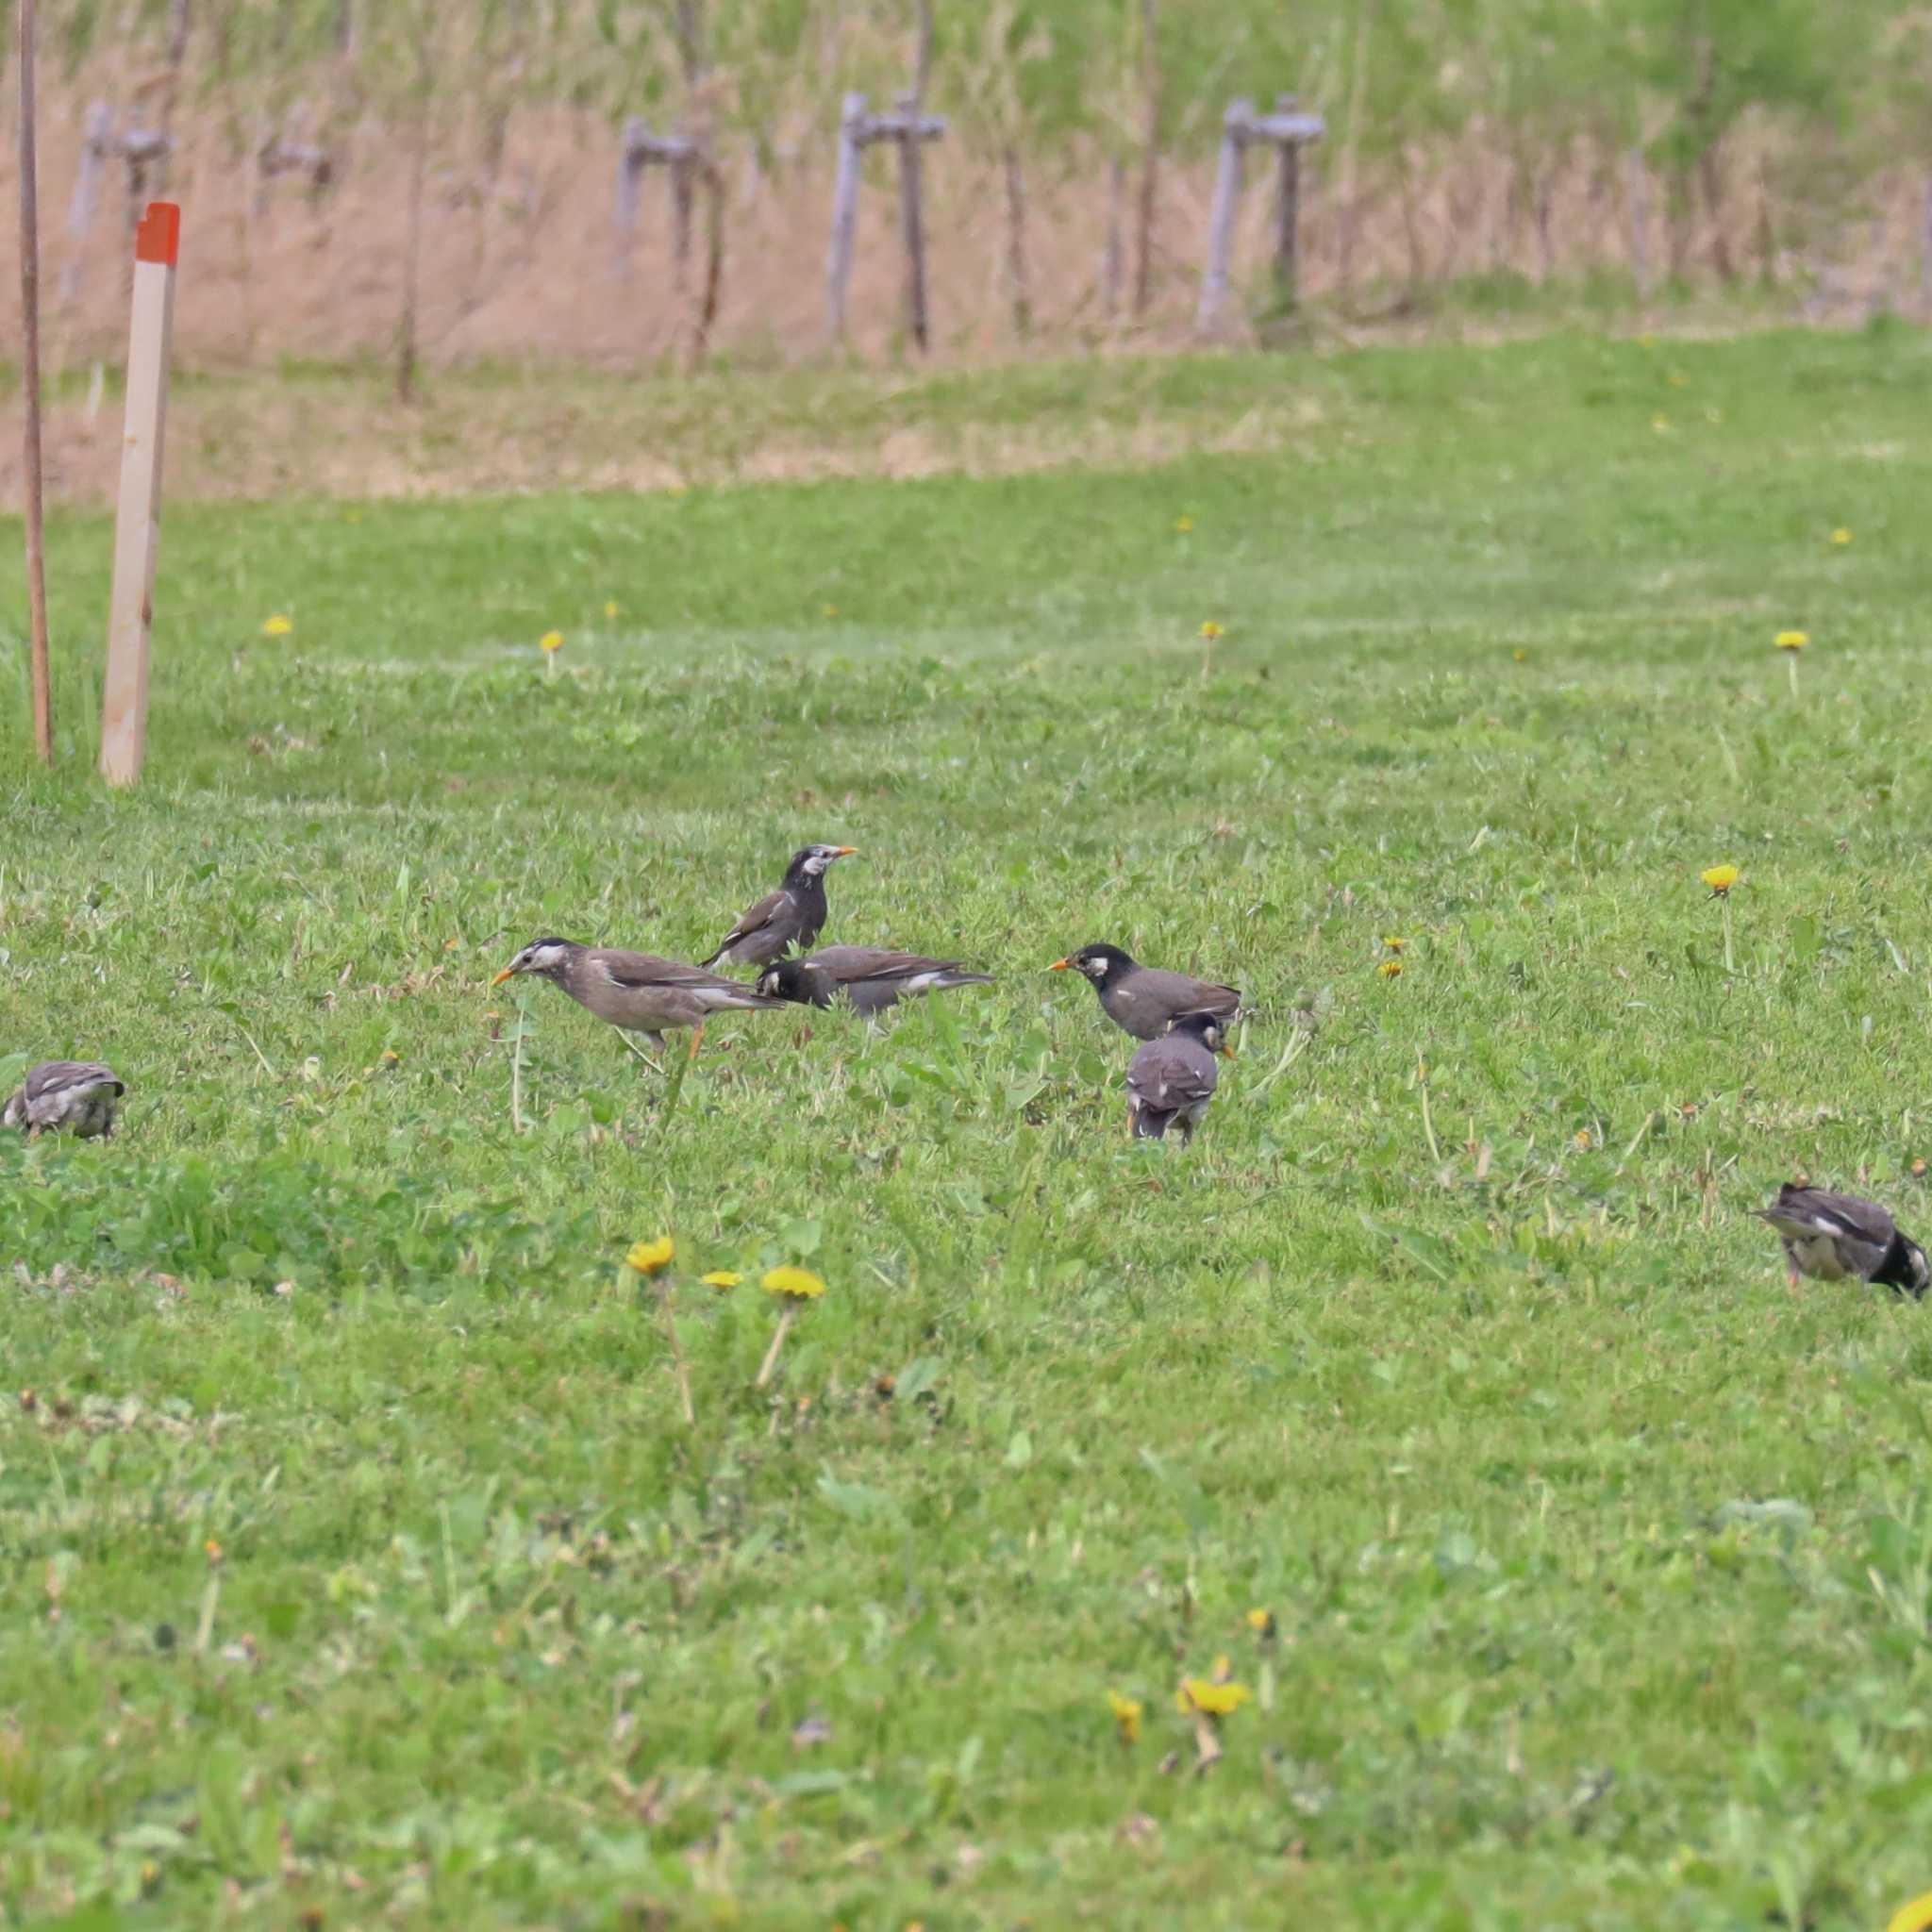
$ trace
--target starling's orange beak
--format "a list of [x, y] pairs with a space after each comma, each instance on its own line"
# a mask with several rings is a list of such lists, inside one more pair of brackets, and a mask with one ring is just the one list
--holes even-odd
[[834, 857], [855, 856], [859, 848], [846, 846], [837, 848]]
[[1232, 1061], [1239, 1058], [1231, 1045], [1224, 1042], [1219, 1050], [1222, 1057], [1225, 1058]]
[[1057, 971], [1070, 969], [1074, 963], [1071, 959], [1063, 958], [1052, 963], [1048, 970]]
[[514, 975], [515, 969], [511, 967], [506, 967], [500, 971], [491, 978], [490, 984], [492, 989]]

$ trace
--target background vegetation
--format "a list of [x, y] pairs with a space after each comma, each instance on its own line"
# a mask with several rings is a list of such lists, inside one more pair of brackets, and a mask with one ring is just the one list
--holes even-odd
[[[141, 194], [172, 179], [192, 206], [182, 341], [191, 360], [412, 350], [441, 358], [538, 350], [626, 363], [703, 349], [788, 359], [824, 346], [823, 261], [839, 96], [857, 87], [882, 104], [910, 86], [954, 125], [929, 167], [940, 343], [958, 350], [1129, 329], [1176, 336], [1188, 328], [1214, 146], [1228, 99], [1295, 92], [1329, 124], [1306, 167], [1306, 287], [1325, 327], [1409, 316], [1457, 297], [1493, 316], [1537, 306], [1539, 289], [1613, 307], [1765, 284], [1824, 313], [1919, 307], [1932, 297], [1932, 19], [1897, 0], [49, 0], [48, 224], [69, 353], [115, 352], [124, 320], [115, 297], [125, 169], [112, 161], [86, 234], [58, 225], [88, 103], [106, 102], [116, 132], [168, 132], [176, 156], [141, 172]], [[690, 136], [700, 158], [676, 192], [660, 170], [646, 183], [641, 234], [623, 243], [610, 231], [620, 123], [632, 114]], [[885, 192], [867, 217], [857, 312], [860, 347], [892, 349], [899, 320]], [[1254, 328], [1278, 325], [1261, 267], [1268, 187], [1257, 166], [1242, 237]], [[722, 310], [697, 331], [711, 233], [723, 245]]]

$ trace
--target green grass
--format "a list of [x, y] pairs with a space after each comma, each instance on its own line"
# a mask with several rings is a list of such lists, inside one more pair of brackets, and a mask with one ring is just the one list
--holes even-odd
[[[1926, 1233], [1932, 692], [1924, 669], [1932, 358], [1917, 337], [1665, 345], [1590, 342], [1176, 365], [1165, 381], [1316, 400], [1279, 452], [1109, 473], [462, 503], [171, 511], [158, 597], [150, 783], [109, 799], [85, 777], [106, 526], [75, 520], [53, 533], [63, 772], [33, 774], [10, 703], [0, 854], [0, 1045], [108, 1057], [133, 1087], [113, 1145], [0, 1144], [9, 1400], [0, 1422], [0, 1897], [13, 1923], [521, 1924], [1870, 1927], [1932, 1879], [1931, 1315], [1844, 1288], [1787, 1291], [1773, 1238], [1744, 1214], [1793, 1171], [1873, 1191]], [[488, 974], [543, 931], [700, 956], [806, 837], [861, 846], [832, 876], [833, 936], [958, 952], [1002, 984], [917, 1005], [876, 1033], [835, 1014], [722, 1022], [667, 1119], [658, 1081], [549, 988], [527, 994], [523, 1135], [509, 1118], [518, 993]], [[1259, 1010], [1192, 1153], [1128, 1145], [1119, 1085], [1129, 1045], [1052, 958], [1098, 937], [1242, 983]], [[831, 1284], [789, 1340], [774, 1397], [750, 1389], [774, 1314], [752, 1284], [720, 1296], [694, 1274], [790, 1259]], [[682, 1427], [657, 1303], [617, 1273], [630, 1240], [672, 1230], [699, 1424]], [[1174, 1690], [1223, 1653], [1255, 1693], [1204, 1777]], [[1698, 870], [1736, 860], [1734, 972]], [[1108, 1691], [1145, 1703], [1140, 1744], [1116, 1740]], [[1794, 702], [1774, 633], [1809, 631]], [[534, 641], [553, 624], [569, 639], [551, 680]]]

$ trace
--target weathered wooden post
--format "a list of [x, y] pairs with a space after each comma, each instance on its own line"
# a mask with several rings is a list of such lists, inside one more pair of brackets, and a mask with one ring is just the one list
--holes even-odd
[[631, 116], [624, 124], [619, 167], [614, 222], [617, 232], [617, 273], [624, 277], [630, 273], [632, 245], [638, 225], [642, 178], [650, 165], [664, 165], [671, 171], [675, 234], [674, 256], [680, 280], [689, 250], [691, 200], [690, 175], [696, 145], [685, 136], [654, 136], [641, 117]]
[[1648, 304], [1651, 292], [1651, 275], [1648, 212], [1648, 183], [1641, 150], [1632, 147], [1625, 155], [1625, 197], [1631, 267], [1640, 303]]
[[910, 337], [922, 354], [930, 349], [923, 209], [923, 175], [920, 140], [917, 133], [920, 108], [916, 94], [907, 94], [897, 102], [898, 114], [906, 128], [898, 140], [902, 238], [905, 252], [907, 325]]
[[943, 117], [920, 114], [913, 96], [903, 96], [893, 114], [869, 115], [864, 94], [852, 92], [843, 98], [840, 127], [840, 151], [828, 254], [828, 320], [832, 341], [841, 341], [845, 330], [847, 288], [853, 264], [863, 148], [877, 142], [892, 142], [900, 150], [901, 225], [905, 252], [908, 330], [922, 351], [928, 346], [929, 324], [926, 291], [920, 145], [943, 136], [947, 125]]
[[[1277, 299], [1284, 311], [1292, 309], [1298, 298], [1298, 234], [1300, 193], [1299, 142], [1286, 141], [1279, 142], [1275, 220], [1274, 271]], [[1276, 96], [1275, 117], [1288, 117], [1298, 111], [1298, 97], [1291, 93]]]
[[151, 205], [137, 229], [126, 390], [126, 416], [117, 512], [99, 769], [110, 784], [130, 785], [139, 781], [144, 757], [152, 605], [157, 559], [170, 342], [180, 226], [179, 206], [159, 202]]
[[104, 101], [92, 103], [85, 118], [80, 158], [66, 223], [69, 254], [62, 270], [59, 297], [62, 308], [70, 306], [78, 296], [84, 270], [85, 248], [98, 198], [101, 173], [112, 142], [112, 108]]
[[1242, 177], [1242, 149], [1251, 142], [1274, 145], [1279, 157], [1274, 267], [1277, 289], [1286, 306], [1291, 306], [1296, 296], [1299, 204], [1299, 148], [1303, 143], [1322, 138], [1326, 132], [1324, 117], [1299, 111], [1294, 95], [1281, 95], [1271, 115], [1257, 117], [1251, 102], [1238, 98], [1226, 110], [1209, 227], [1207, 260], [1196, 319], [1197, 332], [1209, 335], [1219, 325], [1230, 281], [1234, 234]]
[[318, 197], [333, 183], [335, 169], [334, 158], [327, 149], [312, 143], [291, 141], [280, 132], [272, 131], [266, 136], [257, 151], [256, 208], [258, 214], [265, 210], [270, 186], [280, 175], [294, 174], [307, 177], [311, 195]]
[[829, 335], [835, 343], [842, 341], [845, 333], [847, 291], [853, 264], [868, 100], [862, 92], [849, 92], [842, 99], [840, 124], [838, 160], [827, 265]]
[[1254, 117], [1252, 102], [1238, 98], [1225, 111], [1210, 216], [1206, 266], [1195, 323], [1200, 334], [1211, 333], [1217, 326], [1229, 285], [1234, 225], [1241, 184], [1243, 145], [1249, 135]]

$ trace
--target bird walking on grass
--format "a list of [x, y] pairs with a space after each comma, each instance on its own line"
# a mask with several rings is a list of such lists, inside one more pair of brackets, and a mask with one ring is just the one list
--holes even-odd
[[1127, 1075], [1129, 1124], [1134, 1138], [1164, 1139], [1171, 1126], [1177, 1127], [1183, 1145], [1188, 1144], [1212, 1101], [1218, 1082], [1217, 1057], [1235, 1058], [1226, 1041], [1221, 1014], [1203, 1010], [1179, 1015], [1167, 1034], [1141, 1046], [1133, 1057]]
[[1234, 988], [1141, 964], [1120, 947], [1095, 942], [1055, 961], [1049, 971], [1078, 970], [1093, 984], [1103, 1010], [1113, 1023], [1141, 1041], [1161, 1038], [1180, 1014], [1210, 1011], [1231, 1025], [1241, 1008], [1241, 993]]
[[60, 1060], [42, 1063], [30, 1070], [0, 1113], [0, 1124], [34, 1134], [70, 1129], [79, 1138], [112, 1138], [118, 1101], [125, 1091], [125, 1084], [107, 1064]]
[[674, 1028], [694, 1028], [689, 1053], [694, 1058], [708, 1017], [723, 1010], [778, 1010], [784, 1003], [699, 967], [618, 948], [591, 946], [554, 937], [534, 940], [491, 980], [493, 987], [518, 974], [532, 974], [550, 981], [598, 1018], [623, 1030], [642, 1033], [662, 1052], [664, 1032]]
[[1890, 1213], [1877, 1204], [1851, 1195], [1786, 1183], [1770, 1208], [1752, 1211], [1774, 1226], [1782, 1239], [1790, 1284], [1795, 1287], [1801, 1275], [1827, 1281], [1856, 1278], [1922, 1298], [1932, 1279], [1925, 1252], [1898, 1227]]
[[801, 958], [786, 959], [767, 968], [757, 982], [758, 992], [790, 1002], [826, 1008], [841, 993], [856, 1011], [870, 1017], [893, 1006], [901, 999], [970, 985], [994, 985], [994, 975], [967, 970], [958, 962], [865, 946], [831, 946]]
[[722, 960], [740, 966], [762, 967], [794, 948], [803, 953], [814, 945], [829, 915], [824, 875], [835, 860], [855, 854], [858, 848], [819, 843], [803, 847], [794, 854], [777, 889], [748, 908], [703, 966], [708, 969]]

